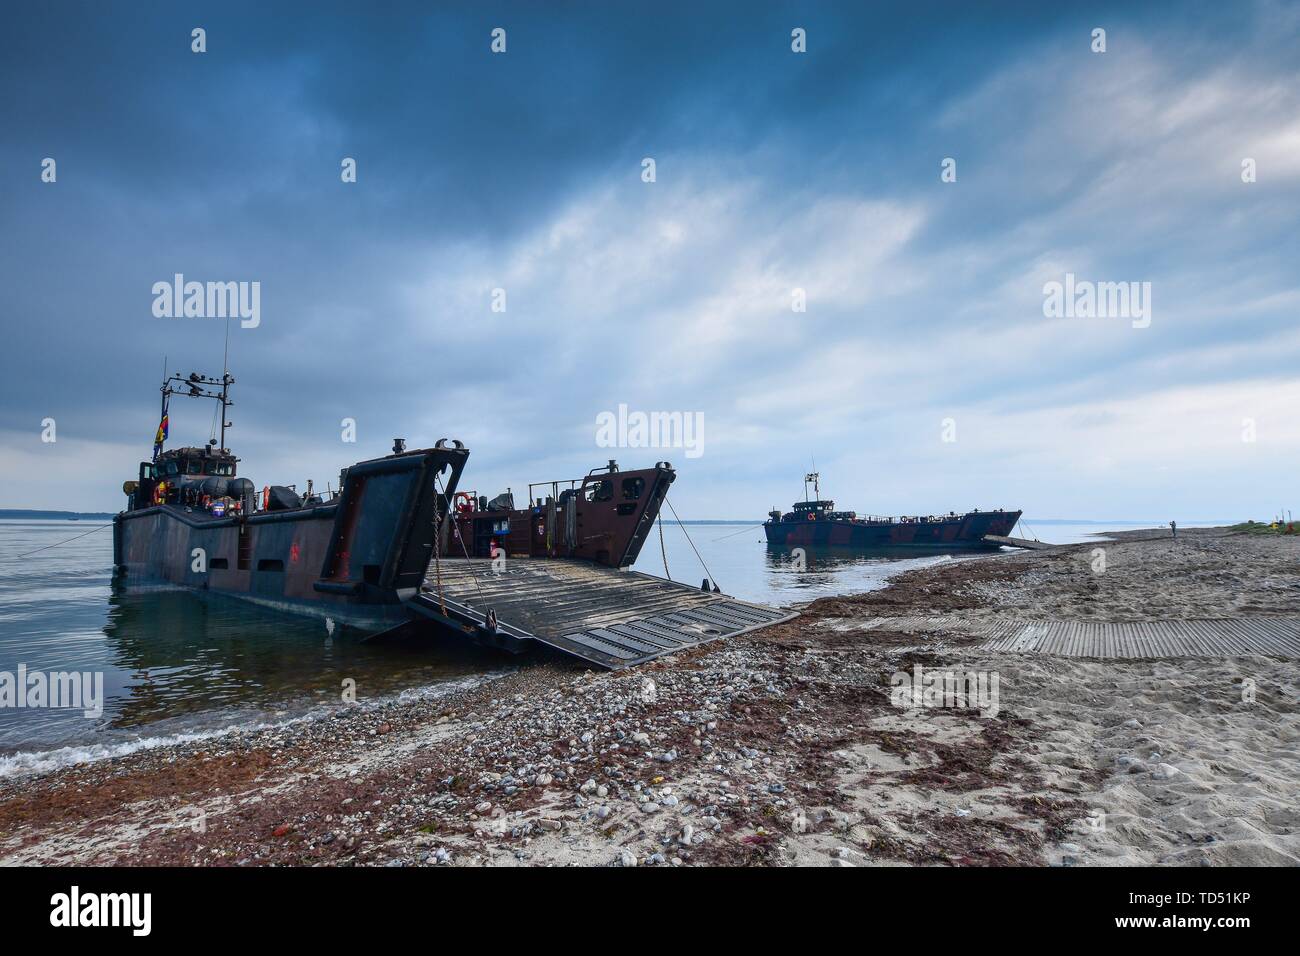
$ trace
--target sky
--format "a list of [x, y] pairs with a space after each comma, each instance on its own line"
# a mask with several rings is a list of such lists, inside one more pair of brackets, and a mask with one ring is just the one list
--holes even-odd
[[[254, 485], [336, 481], [340, 467], [387, 453], [395, 435], [415, 447], [456, 436], [472, 450], [462, 486], [487, 494], [581, 474], [613, 457], [630, 469], [669, 459], [679, 470], [670, 498], [683, 519], [754, 519], [796, 501], [815, 462], [824, 495], [859, 513], [906, 514], [1002, 507], [1045, 519], [1265, 519], [1294, 506], [1300, 445], [1300, 3], [1223, 4], [530, 3], [9, 5], [0, 14], [0, 507], [119, 511], [122, 485], [151, 454], [162, 371], [220, 374], [227, 333], [235, 402], [228, 441]], [[186, 281], [259, 283], [259, 323], [155, 315], [155, 283]], [[631, 413], [680, 412], [701, 427], [694, 448], [603, 447], [597, 421], [624, 406]], [[1069, 277], [1146, 293], [1147, 315], [1047, 315], [1045, 288]], [[212, 403], [173, 399], [170, 446], [206, 442], [214, 420]]]

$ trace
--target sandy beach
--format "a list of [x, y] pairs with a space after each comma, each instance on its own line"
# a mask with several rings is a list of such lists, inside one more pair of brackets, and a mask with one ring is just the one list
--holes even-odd
[[[247, 731], [0, 782], [0, 861], [7, 864], [364, 865], [1293, 865], [1300, 861], [1299, 661], [1287, 654], [1231, 653], [1129, 658], [996, 650], [988, 647], [988, 625], [1004, 621], [1113, 622], [1285, 621], [1300, 615], [1300, 537], [1164, 529], [1115, 535], [1115, 540], [947, 562], [899, 576], [885, 590], [815, 601], [796, 620], [614, 674], [589, 672], [561, 663], [541, 663], [445, 695], [338, 709], [327, 716], [274, 729]], [[926, 707], [919, 675], [969, 674], [985, 696], [943, 698]]]

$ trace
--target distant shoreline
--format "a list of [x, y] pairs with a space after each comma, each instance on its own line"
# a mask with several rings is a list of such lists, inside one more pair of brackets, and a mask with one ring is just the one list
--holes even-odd
[[[28, 509], [0, 509], [0, 520], [37, 520], [84, 519], [107, 520], [114, 517], [114, 513], [103, 512], [52, 511]], [[1051, 525], [1071, 524], [1103, 526], [1108, 527], [1118, 525], [1142, 525], [1152, 527], [1167, 527], [1167, 520], [1145, 519], [1112, 519], [1036, 518], [1030, 524]], [[681, 521], [685, 525], [733, 525], [744, 524], [761, 525], [765, 519], [739, 519], [698, 519]], [[1221, 519], [1177, 519], [1188, 524], [1229, 526], [1238, 523], [1238, 519]]]
[[0, 509], [0, 520], [42, 520], [79, 519], [107, 520], [114, 517], [114, 513], [98, 512], [51, 511], [20, 509]]
[[[1043, 525], [1091, 525], [1107, 527], [1119, 525], [1137, 525], [1156, 528], [1168, 526], [1168, 519], [1089, 519], [1067, 518], [1037, 518], [1028, 520], [1030, 524]], [[761, 525], [767, 519], [739, 519], [698, 519], [680, 521], [686, 525], [725, 525], [748, 524]], [[1193, 518], [1189, 519], [1177, 518], [1176, 520], [1187, 525], [1216, 526], [1230, 526], [1239, 523], [1244, 519], [1231, 519], [1223, 518], [1207, 519]], [[670, 525], [678, 522], [665, 522]]]

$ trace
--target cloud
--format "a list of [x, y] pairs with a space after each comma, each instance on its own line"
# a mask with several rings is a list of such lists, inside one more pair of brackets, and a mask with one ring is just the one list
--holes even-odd
[[[1279, 418], [1300, 353], [1295, 325], [1300, 174], [1300, 74], [1291, 51], [1297, 20], [1285, 8], [1261, 3], [1241, 12], [1204, 7], [1194, 20], [1121, 7], [1108, 11], [1109, 53], [1092, 55], [1076, 20], [1018, 16], [996, 25], [996, 53], [975, 41], [964, 11], [938, 33], [923, 12], [810, 12], [808, 58], [788, 53], [786, 14], [704, 10], [688, 21], [593, 10], [585, 27], [516, 10], [508, 59], [484, 55], [475, 16], [421, 12], [402, 35], [325, 15], [306, 24], [269, 24], [240, 8], [214, 15], [207, 61], [170, 47], [177, 24], [138, 13], [88, 32], [122, 41], [102, 48], [35, 17], [0, 42], [13, 71], [31, 73], [33, 102], [5, 106], [4, 168], [23, 169], [48, 149], [61, 155], [58, 186], [0, 178], [7, 343], [1, 434], [8, 505], [114, 507], [156, 427], [156, 380], [164, 354], [174, 370], [216, 371], [225, 329], [207, 320], [154, 320], [149, 286], [179, 271], [194, 278], [263, 282], [263, 327], [231, 332], [236, 404], [232, 443], [256, 483], [322, 480], [353, 460], [383, 454], [397, 434], [417, 444], [458, 436], [474, 450], [467, 480], [484, 492], [585, 471], [609, 455], [595, 444], [595, 415], [618, 407], [705, 414], [705, 456], [680, 465], [674, 498], [684, 517], [751, 517], [788, 498], [811, 457], [860, 511], [929, 511], [983, 504], [1082, 516], [1137, 515], [1158, 504], [1190, 517], [1228, 513], [1223, 488], [1247, 511], [1286, 497], [1294, 434]], [[1097, 281], [1151, 281], [1155, 314], [1148, 330], [1121, 321], [1045, 319], [1041, 287], [1068, 272]], [[173, 435], [206, 437], [211, 409], [173, 404]], [[58, 39], [75, 47], [76, 74], [25, 53]], [[32, 444], [47, 413], [61, 422], [58, 450]], [[1244, 450], [1233, 436], [1246, 416], [1259, 420], [1259, 442]], [[337, 177], [342, 155], [357, 156], [361, 181], [345, 187]], [[958, 182], [939, 182], [939, 160], [958, 158]], [[358, 420], [358, 444], [339, 441], [341, 418]], [[623, 449], [625, 465], [662, 457], [657, 450]], [[1259, 182], [1240, 182], [1242, 157], [1257, 159]], [[941, 443], [940, 422], [955, 418], [961, 440]], [[640, 160], [655, 157], [659, 181], [642, 183]], [[806, 290], [807, 312], [791, 311], [793, 289]], [[495, 288], [506, 290], [507, 312], [490, 311]]]

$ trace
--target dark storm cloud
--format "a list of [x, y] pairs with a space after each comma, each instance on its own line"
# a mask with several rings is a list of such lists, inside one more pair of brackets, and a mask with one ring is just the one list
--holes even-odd
[[[151, 285], [172, 279], [260, 281], [263, 325], [230, 331], [237, 390], [235, 445], [255, 477], [319, 478], [403, 434], [419, 442], [457, 433], [473, 446], [482, 488], [588, 467], [608, 455], [592, 443], [593, 416], [618, 405], [704, 411], [709, 442], [678, 493], [709, 515], [757, 514], [812, 454], [842, 473], [867, 474], [889, 459], [926, 473], [923, 492], [948, 499], [961, 482], [932, 459], [938, 415], [1001, 416], [1006, 425], [981, 444], [987, 496], [1010, 486], [998, 458], [1066, 455], [1054, 418], [1115, 428], [1114, 441], [1143, 445], [1108, 401], [1153, 409], [1187, 406], [1175, 393], [1192, 372], [1212, 408], [1240, 392], [1247, 407], [1294, 367], [1296, 170], [1278, 158], [1253, 193], [1235, 179], [1243, 149], [1285, 154], [1296, 21], [1282, 6], [1104, 6], [1083, 12], [1030, 3], [989, 12], [974, 5], [664, 4], [225, 5], [190, 9], [160, 4], [31, 6], [5, 12], [0, 35], [0, 268], [6, 341], [1, 425], [11, 505], [57, 506], [60, 494], [103, 508], [150, 442], [163, 355], [173, 370], [218, 370], [225, 330], [217, 320], [154, 318]], [[1101, 278], [1156, 280], [1160, 316], [1145, 336], [1043, 324], [1040, 285], [1069, 269]], [[177, 437], [206, 438], [211, 410], [173, 405]], [[1035, 508], [1056, 507], [1046, 475], [1014, 488]], [[1084, 511], [1107, 499], [1094, 482], [1059, 500]], [[810, 312], [792, 325], [787, 299], [792, 285], [809, 286]], [[959, 184], [939, 186], [938, 161], [959, 157]], [[59, 449], [38, 444], [43, 417], [59, 421]], [[1106, 56], [1088, 54], [1089, 30], [1108, 27]], [[809, 54], [790, 54], [791, 27], [808, 29]], [[360, 444], [338, 442], [343, 417], [358, 419]], [[508, 288], [509, 313], [488, 311], [491, 288]], [[489, 54], [490, 30], [507, 28], [509, 53]], [[58, 184], [38, 181], [42, 157], [58, 159]], [[660, 163], [654, 187], [639, 182], [642, 156]], [[342, 157], [357, 159], [359, 183], [339, 182]], [[875, 487], [885, 509], [912, 487]], [[193, 27], [206, 28], [208, 53], [189, 51]], [[103, 470], [91, 488], [80, 460]]]

